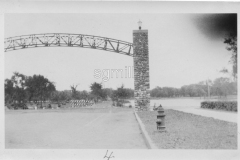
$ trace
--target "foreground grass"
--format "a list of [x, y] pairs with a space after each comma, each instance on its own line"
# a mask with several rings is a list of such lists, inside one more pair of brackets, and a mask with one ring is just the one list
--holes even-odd
[[150, 137], [157, 146], [161, 149], [237, 149], [237, 125], [238, 124], [219, 120], [215, 119], [182, 112], [174, 110], [165, 110], [166, 117], [165, 120], [166, 128], [166, 132], [158, 132], [156, 128], [157, 112], [150, 111], [140, 112], [137, 113], [142, 121]]

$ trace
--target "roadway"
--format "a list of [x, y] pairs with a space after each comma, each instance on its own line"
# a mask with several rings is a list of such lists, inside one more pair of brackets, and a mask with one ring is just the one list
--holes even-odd
[[25, 148], [32, 149], [96, 149], [147, 149], [147, 148], [134, 114], [133, 109], [126, 109], [107, 107], [109, 108], [102, 108], [82, 109], [80, 108], [52, 110], [28, 110], [6, 111], [5, 118], [5, 148], [18, 149], [16, 148], [25, 149]]

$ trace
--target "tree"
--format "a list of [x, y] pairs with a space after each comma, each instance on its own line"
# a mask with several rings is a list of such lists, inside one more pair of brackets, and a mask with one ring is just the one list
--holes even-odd
[[230, 92], [231, 94], [230, 82], [229, 78], [220, 77], [220, 78], [215, 79], [213, 86], [213, 88], [215, 91], [217, 95], [221, 97], [222, 96], [227, 96]]
[[41, 107], [42, 105], [42, 101], [45, 100], [49, 99], [53, 91], [54, 92], [56, 89], [54, 83], [49, 81], [48, 79], [41, 75], [35, 75], [28, 77], [27, 76], [26, 83], [26, 90], [28, 95], [28, 99], [29, 101], [34, 100], [40, 100], [41, 102]]
[[97, 101], [100, 99], [106, 99], [107, 95], [103, 90], [102, 88], [102, 84], [94, 82], [95, 83], [91, 84], [90, 88], [91, 90], [91, 94], [95, 97], [93, 98]]
[[127, 98], [133, 98], [134, 96], [134, 90], [129, 88], [125, 88], [125, 89], [127, 93]]
[[117, 87], [117, 92], [118, 98], [122, 99], [126, 99], [128, 97], [128, 93], [126, 89], [125, 90], [123, 83], [122, 86], [118, 88]]
[[14, 83], [9, 79], [5, 79], [5, 103], [11, 103], [13, 101], [14, 89]]
[[26, 76], [17, 72], [14, 72], [13, 77], [12, 75], [11, 79], [5, 79], [5, 103], [13, 103], [14, 107], [16, 107], [16, 108], [20, 107], [24, 108], [24, 106], [26, 99], [27, 95], [25, 90], [26, 86]]
[[51, 101], [58, 102], [60, 101], [60, 94], [62, 94], [58, 91], [54, 91], [51, 96]]
[[82, 99], [86, 100], [89, 99], [89, 93], [87, 91], [83, 90], [84, 91], [78, 91], [77, 94], [77, 99]]
[[112, 98], [111, 96], [112, 101], [116, 101], [117, 102], [117, 106], [123, 106], [124, 100], [125, 99], [130, 98], [134, 96], [134, 94], [133, 90], [125, 88], [124, 87], [123, 83], [122, 86], [113, 91]]
[[39, 100], [43, 101], [44, 100], [49, 99], [50, 96], [55, 89], [54, 83], [49, 81], [48, 79], [43, 76], [39, 75], [30, 76], [26, 76], [17, 72], [14, 72], [13, 76], [9, 79], [5, 79], [5, 99], [8, 104], [10, 102], [14, 102], [14, 106], [18, 108], [20, 107], [20, 108], [24, 106], [27, 100], [28, 101], [35, 100]]
[[104, 88], [103, 91], [107, 96], [108, 97], [112, 97], [113, 91], [115, 91], [111, 88]]
[[233, 64], [233, 69], [232, 73], [235, 80], [237, 79], [237, 36], [234, 34], [230, 34], [226, 39], [225, 37], [224, 43], [228, 44], [227, 45], [226, 49], [229, 51], [232, 51], [232, 54], [230, 62]]
[[71, 86], [69, 87], [71, 87], [72, 97], [73, 99], [77, 99], [77, 90], [76, 89], [78, 85], [74, 86], [75, 85]]
[[[25, 79], [26, 81], [26, 76], [17, 72], [14, 72], [14, 74], [11, 78], [11, 80], [13, 84], [14, 90], [13, 95], [14, 103], [17, 102], [18, 104], [23, 103], [25, 102], [26, 98], [26, 94], [25, 90], [26, 86], [25, 81], [26, 83]], [[19, 105], [18, 106], [19, 108]]]
[[61, 101], [67, 101], [71, 99], [71, 93], [70, 92], [65, 90], [66, 91], [54, 91], [51, 96], [51, 100], [56, 102], [59, 103]]
[[187, 90], [187, 86], [185, 85], [186, 86], [182, 86], [180, 89], [181, 95], [184, 96], [188, 96]]

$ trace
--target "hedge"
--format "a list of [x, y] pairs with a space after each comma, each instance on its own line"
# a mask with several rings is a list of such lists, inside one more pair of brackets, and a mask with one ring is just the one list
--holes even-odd
[[206, 108], [210, 109], [223, 110], [237, 112], [237, 101], [203, 101], [205, 102], [201, 102], [201, 108]]

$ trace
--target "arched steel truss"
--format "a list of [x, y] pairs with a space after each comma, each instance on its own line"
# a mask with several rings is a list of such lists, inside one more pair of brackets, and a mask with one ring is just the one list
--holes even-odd
[[35, 34], [12, 37], [6, 38], [4, 42], [5, 44], [4, 48], [5, 52], [14, 50], [30, 48], [43, 47], [78, 47], [95, 49], [102, 50], [119, 53], [124, 55], [133, 56], [133, 44], [128, 42], [118, 40], [109, 38], [90, 35], [77, 34], [59, 33], [48, 33], [44, 34]]

